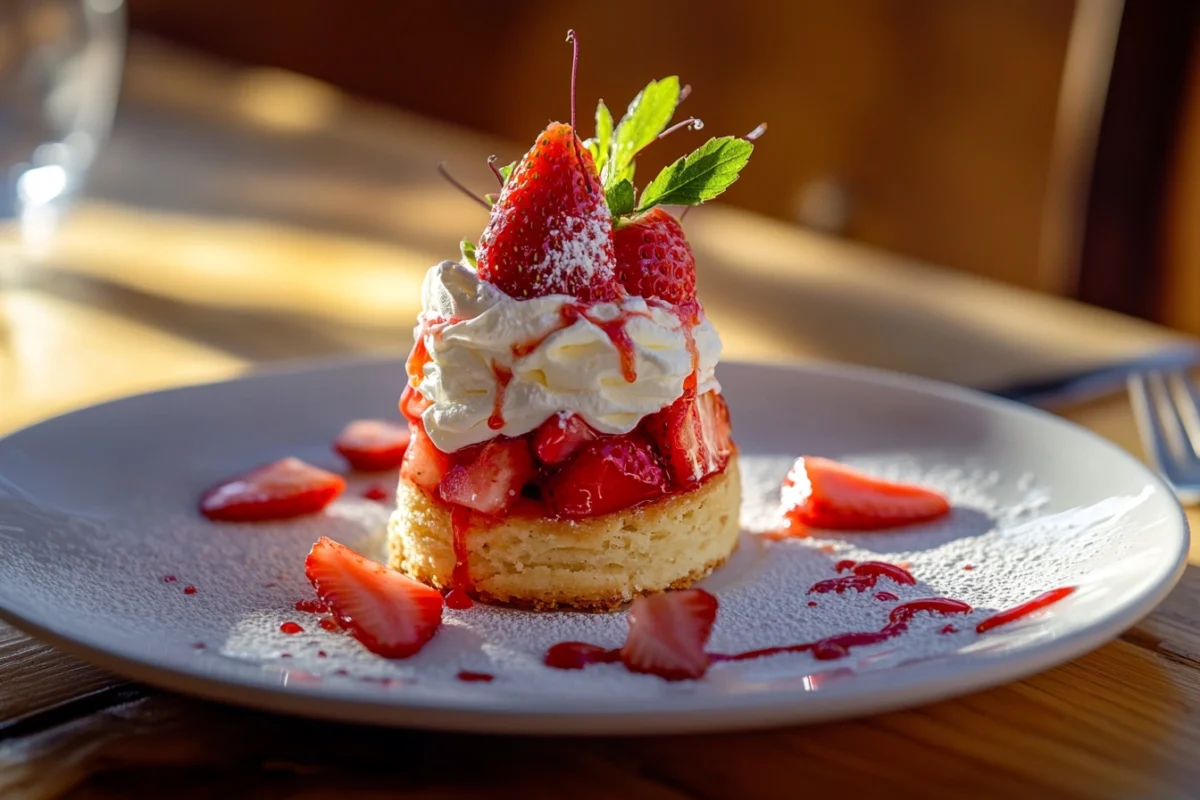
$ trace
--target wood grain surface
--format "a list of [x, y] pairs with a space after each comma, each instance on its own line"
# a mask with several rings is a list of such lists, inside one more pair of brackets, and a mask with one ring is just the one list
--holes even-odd
[[[144, 42], [134, 43], [119, 122], [89, 195], [54, 246], [25, 268], [12, 268], [0, 298], [0, 430], [6, 431], [68, 409], [135, 391], [223, 378], [264, 362], [346, 353], [405, 351], [409, 343], [418, 281], [428, 264], [454, 253], [458, 238], [482, 227], [483, 218], [438, 182], [432, 165], [444, 158], [483, 169], [482, 157], [514, 147], [352, 101], [322, 85], [280, 74], [239, 71]], [[295, 720], [199, 701], [132, 685], [0, 626], [0, 797], [556, 797], [739, 798], [812, 796], [1031, 797], [1196, 797], [1200, 781], [1200, 568], [1193, 566], [1165, 604], [1118, 640], [1076, 661], [1027, 680], [908, 711], [812, 727], [724, 735], [594, 739], [481, 737], [374, 729]], [[731, 357], [771, 360], [838, 359], [986, 386], [1139, 356], [1181, 342], [1167, 331], [1051, 298], [1033, 295], [809, 234], [744, 213], [713, 207], [688, 216], [704, 297]], [[1063, 410], [1064, 415], [1141, 454], [1126, 398], [1114, 395]]]

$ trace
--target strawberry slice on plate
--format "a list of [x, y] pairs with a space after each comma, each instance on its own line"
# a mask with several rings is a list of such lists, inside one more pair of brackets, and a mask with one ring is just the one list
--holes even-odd
[[[886, 481], [825, 458], [803, 457], [797, 461], [783, 483], [784, 511], [791, 521], [806, 527], [837, 530], [867, 530], [886, 529], [935, 519], [949, 513], [950, 505], [945, 496], [934, 490], [917, 485]], [[806, 481], [811, 487], [810, 493], [803, 497], [800, 489]]]
[[678, 220], [659, 206], [618, 225], [614, 232], [614, 249], [617, 279], [629, 294], [646, 298], [657, 298], [675, 305], [695, 301], [695, 258]]
[[626, 641], [621, 651], [621, 659], [628, 669], [634, 672], [653, 674], [668, 680], [700, 679], [706, 672], [711, 661], [705, 650], [718, 610], [718, 600], [702, 588], [651, 595], [634, 600], [627, 617], [629, 629]]
[[592, 157], [568, 124], [552, 123], [510, 174], [495, 205], [477, 250], [478, 275], [517, 300], [553, 294], [567, 294], [583, 301], [613, 300], [623, 293], [615, 278], [612, 221]]
[[663, 495], [668, 489], [667, 477], [648, 442], [636, 434], [602, 439], [585, 445], [546, 485], [546, 497], [556, 514], [566, 518], [583, 518], [617, 511]]
[[402, 461], [400, 473], [401, 477], [428, 491], [436, 491], [444, 475], [452, 467], [453, 460], [451, 456], [439, 450], [425, 432], [422, 424], [419, 420], [411, 424], [411, 438]]
[[329, 608], [334, 618], [370, 651], [386, 658], [406, 658], [418, 652], [436, 633], [441, 623], [443, 599], [439, 592], [377, 562], [370, 560], [326, 537], [322, 537], [313, 546], [305, 562], [305, 573], [320, 598]]
[[341, 476], [318, 468], [296, 458], [288, 457], [224, 482], [205, 493], [200, 500], [200, 511], [209, 519], [219, 521], [259, 521], [289, 518], [319, 512], [345, 490], [345, 481]]
[[438, 491], [445, 501], [493, 515], [502, 514], [520, 494], [523, 486], [534, 477], [535, 468], [527, 440], [521, 439], [495, 439], [486, 443], [472, 461], [453, 466], [444, 474]]
[[334, 442], [334, 449], [346, 459], [354, 469], [365, 471], [382, 471], [400, 467], [411, 438], [409, 424], [380, 420], [366, 419], [351, 422], [343, 429]]
[[534, 431], [532, 439], [535, 454], [542, 463], [550, 465], [562, 463], [570, 458], [585, 444], [596, 439], [597, 434], [580, 416], [566, 412], [560, 412], [553, 415]]

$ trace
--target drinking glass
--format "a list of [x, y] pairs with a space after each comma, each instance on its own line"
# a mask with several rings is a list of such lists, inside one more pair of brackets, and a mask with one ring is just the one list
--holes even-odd
[[47, 240], [64, 211], [78, 195], [87, 172], [108, 135], [116, 102], [124, 50], [125, 28], [124, 0], [0, 0], [0, 226], [17, 228], [24, 245], [34, 247]]

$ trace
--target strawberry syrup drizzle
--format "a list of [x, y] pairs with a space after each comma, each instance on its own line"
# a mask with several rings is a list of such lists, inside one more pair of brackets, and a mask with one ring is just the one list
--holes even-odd
[[568, 327], [580, 319], [584, 319], [601, 329], [619, 353], [622, 375], [627, 382], [632, 383], [636, 381], [636, 355], [633, 342], [626, 329], [627, 320], [637, 317], [650, 318], [650, 314], [644, 312], [621, 310], [617, 316], [611, 320], [601, 320], [591, 315], [587, 306], [568, 302], [560, 308], [560, 320], [559, 325], [536, 339], [520, 344], [513, 345], [512, 352], [514, 359], [527, 356], [539, 347], [551, 336]]
[[573, 641], [569, 641], [553, 645], [547, 652], [544, 658], [544, 665], [559, 669], [582, 669], [589, 664], [598, 663], [614, 663], [620, 661], [620, 649], [609, 649], [588, 643]]
[[496, 380], [496, 387], [493, 412], [488, 421], [489, 428], [493, 430], [501, 430], [505, 424], [503, 409], [506, 389], [513, 375], [511, 370], [493, 361], [492, 370]]
[[492, 682], [495, 676], [489, 673], [468, 671], [464, 670], [457, 673], [456, 677], [459, 681], [468, 682]]
[[820, 581], [809, 588], [808, 594], [841, 593], [849, 589], [861, 592], [874, 588], [880, 578], [886, 577], [901, 585], [916, 585], [916, 580], [907, 570], [897, 565], [884, 562], [870, 561], [858, 563], [850, 560], [842, 560], [835, 565], [835, 571], [842, 572], [848, 569], [852, 574]]
[[298, 634], [303, 632], [304, 628], [297, 623], [290, 621], [281, 624], [279, 629], [283, 633], [290, 635]]
[[466, 539], [469, 528], [471, 516], [470, 510], [462, 506], [451, 505], [451, 516], [452, 537], [455, 562], [451, 578], [451, 589], [446, 598], [446, 604], [451, 608], [461, 610], [472, 607], [473, 603], [470, 597], [470, 592], [474, 586], [470, 576], [468, 559], [469, 553]]
[[976, 633], [984, 633], [995, 628], [1011, 623], [1047, 607], [1067, 597], [1076, 591], [1076, 587], [1060, 587], [1044, 593], [1026, 602], [988, 617], [977, 624]]
[[680, 321], [687, 349], [691, 358], [692, 372], [684, 379], [683, 390], [685, 395], [694, 396], [698, 386], [699, 354], [694, 335], [694, 328], [699, 322], [699, 304], [685, 304], [672, 309]]

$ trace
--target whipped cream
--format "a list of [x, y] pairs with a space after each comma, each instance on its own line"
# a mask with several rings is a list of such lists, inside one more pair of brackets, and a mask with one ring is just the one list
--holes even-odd
[[[447, 260], [427, 271], [422, 290], [423, 307], [415, 334], [421, 338], [430, 357], [417, 390], [433, 404], [421, 416], [428, 435], [440, 451], [449, 452], [502, 435], [518, 436], [532, 431], [557, 412], [574, 412], [600, 433], [619, 434], [630, 432], [644, 416], [661, 410], [682, 395], [684, 382], [694, 369], [683, 322], [667, 305], [631, 296], [618, 303], [599, 303], [587, 307], [587, 318], [564, 319], [563, 309], [578, 304], [571, 296], [557, 294], [518, 301], [482, 280], [472, 269]], [[722, 344], [713, 326], [703, 317], [691, 330], [697, 354], [697, 393], [720, 389], [714, 375]], [[623, 375], [620, 351], [600, 325], [621, 318], [632, 347], [636, 380], [629, 382]], [[497, 428], [491, 427], [498, 390], [503, 394]], [[512, 373], [503, 389], [497, 374]]]

